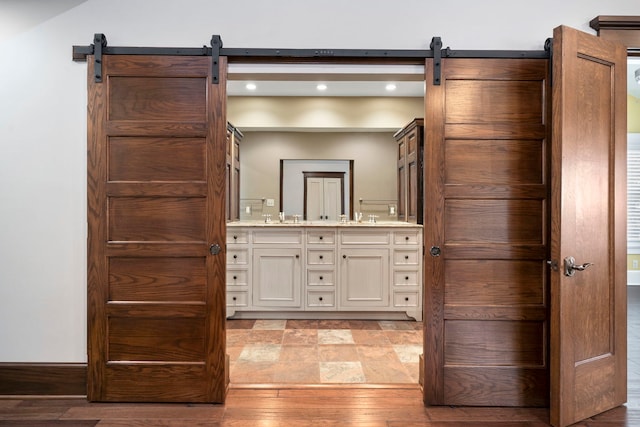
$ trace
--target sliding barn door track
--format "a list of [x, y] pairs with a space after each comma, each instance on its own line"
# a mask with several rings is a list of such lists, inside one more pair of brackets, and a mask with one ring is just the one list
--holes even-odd
[[340, 49], [300, 49], [244, 48], [224, 48], [220, 35], [213, 35], [209, 45], [197, 48], [163, 47], [120, 47], [108, 46], [106, 36], [101, 33], [95, 33], [92, 44], [85, 46], [73, 46], [73, 61], [86, 61], [87, 56], [95, 55], [94, 82], [102, 82], [102, 56], [107, 55], [159, 55], [182, 56], [211, 56], [213, 84], [219, 84], [219, 56], [226, 56], [229, 62], [262, 62], [266, 63], [275, 61], [310, 62], [324, 63], [328, 62], [337, 63], [360, 62], [369, 60], [373, 63], [387, 62], [392, 63], [423, 63], [426, 58], [434, 58], [434, 85], [440, 85], [440, 59], [445, 58], [512, 58], [517, 59], [550, 58], [549, 48], [539, 51], [485, 50], [453, 50], [448, 47], [444, 48], [440, 37], [433, 37], [428, 50]]

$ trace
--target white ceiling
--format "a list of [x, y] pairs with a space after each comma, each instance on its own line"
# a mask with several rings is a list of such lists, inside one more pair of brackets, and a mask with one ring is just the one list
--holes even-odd
[[[316, 80], [296, 81], [261, 81], [251, 80], [256, 86], [255, 90], [247, 90], [245, 86], [250, 81], [228, 81], [228, 95], [233, 96], [313, 96], [338, 97], [424, 97], [424, 81], [413, 82], [399, 81], [389, 79], [385, 81], [329, 81], [325, 79]], [[397, 87], [392, 92], [385, 89], [387, 83], [392, 83]], [[319, 83], [325, 84], [327, 88], [323, 92], [316, 89]]]
[[[424, 97], [423, 66], [326, 66], [309, 64], [297, 66], [278, 65], [266, 66], [262, 64], [254, 66], [245, 64], [235, 66], [231, 63], [229, 70], [228, 95], [233, 96], [359, 96], [382, 97], [390, 96], [403, 97]], [[640, 84], [635, 80], [634, 71], [640, 68], [640, 58], [629, 58], [627, 69], [627, 90], [630, 95], [640, 98]], [[392, 92], [385, 90], [386, 83], [394, 83], [397, 88]], [[249, 82], [256, 84], [256, 90], [248, 91], [245, 86]], [[325, 91], [317, 91], [318, 82], [328, 86]]]
[[[352, 96], [385, 97], [390, 96], [399, 97], [424, 97], [424, 66], [412, 65], [367, 65], [277, 64], [229, 64], [228, 95], [233, 96]], [[246, 83], [254, 83], [257, 88], [252, 91], [246, 89]], [[386, 86], [392, 82], [397, 88], [393, 91], [387, 91]], [[316, 86], [321, 83], [326, 85], [326, 90], [320, 92]]]

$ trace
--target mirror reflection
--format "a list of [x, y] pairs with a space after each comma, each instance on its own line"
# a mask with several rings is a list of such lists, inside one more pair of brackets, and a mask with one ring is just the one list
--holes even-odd
[[[423, 67], [413, 66], [391, 70], [387, 67], [331, 67], [331, 72], [319, 70], [317, 63], [313, 68], [313, 73], [288, 70], [284, 73], [256, 74], [249, 65], [229, 68], [227, 118], [242, 134], [239, 149], [239, 217], [233, 219], [260, 221], [268, 214], [277, 219], [280, 211], [290, 219], [294, 214], [306, 219], [337, 221], [341, 214], [352, 220], [355, 212], [377, 215], [381, 220], [398, 220], [398, 142], [393, 138], [396, 132], [417, 117], [422, 117], [424, 109]], [[327, 86], [321, 92], [318, 88], [319, 82]], [[335, 190], [319, 190], [326, 186]], [[325, 177], [312, 174], [330, 174]], [[342, 180], [336, 185], [332, 180]], [[332, 207], [327, 211], [325, 205]]]

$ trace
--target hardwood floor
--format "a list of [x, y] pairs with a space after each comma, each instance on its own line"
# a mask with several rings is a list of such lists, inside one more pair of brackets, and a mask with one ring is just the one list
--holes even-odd
[[[320, 426], [409, 427], [416, 426], [441, 427], [548, 427], [549, 411], [543, 408], [482, 408], [460, 407], [424, 407], [418, 386], [404, 385], [375, 386], [356, 384], [337, 387], [333, 385], [318, 385], [308, 386], [291, 384], [276, 386], [236, 385], [231, 388], [225, 405], [189, 404], [132, 404], [90, 403], [82, 398], [27, 398], [0, 398], [0, 426], [28, 426], [32, 427], [55, 426], [71, 427], [106, 426], [231, 426], [235, 427], [254, 426]], [[640, 286], [629, 289], [628, 337], [628, 404], [576, 424], [575, 427], [605, 427], [640, 426]]]

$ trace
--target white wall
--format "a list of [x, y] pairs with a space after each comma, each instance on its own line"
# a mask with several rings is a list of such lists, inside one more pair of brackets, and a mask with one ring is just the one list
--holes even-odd
[[244, 132], [248, 130], [287, 130], [294, 129], [298, 131], [345, 131], [349, 130], [360, 131], [364, 129], [372, 131], [389, 131], [394, 133], [414, 118], [424, 116], [424, 97], [418, 97], [263, 97], [238, 96], [227, 98], [227, 120]]
[[444, 44], [454, 49], [540, 49], [556, 25], [564, 24], [590, 32], [588, 22], [597, 15], [640, 15], [640, 3], [636, 0], [543, 0], [527, 3], [509, 0], [460, 0], [439, 4], [418, 0], [327, 0], [313, 4], [297, 0], [252, 1], [248, 0], [109, 0], [1, 0], [0, 9], [0, 123], [0, 362], [86, 362], [86, 64], [71, 61], [72, 45], [90, 45], [94, 33], [105, 32], [110, 46], [175, 46], [198, 47], [208, 44], [212, 34], [221, 34], [225, 47], [371, 48], [398, 49], [427, 49], [433, 36], [441, 36]]

